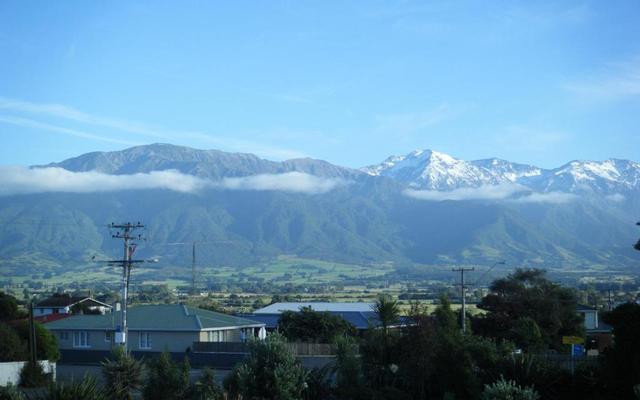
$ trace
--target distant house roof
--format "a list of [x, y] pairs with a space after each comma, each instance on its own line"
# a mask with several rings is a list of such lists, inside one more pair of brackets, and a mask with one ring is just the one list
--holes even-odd
[[[359, 330], [369, 329], [371, 327], [379, 327], [380, 323], [376, 313], [372, 311], [361, 312], [355, 311], [339, 311], [335, 312], [327, 311], [333, 315], [340, 316]], [[277, 328], [281, 313], [273, 313], [269, 314], [263, 313], [256, 313], [252, 314], [239, 314], [239, 316], [249, 318], [253, 320], [263, 322], [266, 326], [266, 328], [273, 329]], [[408, 317], [401, 316], [399, 320], [394, 326], [405, 326], [411, 323]]]
[[324, 312], [322, 311], [337, 312], [372, 312], [374, 303], [341, 302], [282, 302], [280, 303], [275, 303], [255, 311], [254, 314], [278, 314], [287, 311], [300, 311], [301, 308], [306, 307], [310, 307], [315, 311]]
[[[191, 331], [212, 330], [228, 328], [262, 327], [263, 323], [239, 317], [177, 304], [171, 305], [139, 305], [127, 309], [127, 322], [129, 330], [168, 331]], [[46, 327], [52, 330], [113, 330], [120, 325], [120, 312], [104, 315], [76, 315], [48, 323]]]
[[89, 301], [99, 306], [107, 307], [111, 308], [111, 306], [107, 304], [91, 298], [86, 296], [55, 295], [41, 301], [34, 306], [37, 308], [66, 307], [74, 305], [82, 302]]

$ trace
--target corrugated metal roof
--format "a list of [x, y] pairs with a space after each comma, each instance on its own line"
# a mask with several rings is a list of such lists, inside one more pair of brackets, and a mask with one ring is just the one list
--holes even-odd
[[[171, 305], [141, 305], [128, 308], [127, 313], [128, 330], [184, 331], [199, 331], [205, 329], [257, 326], [264, 325], [256, 321], [178, 304]], [[55, 330], [112, 330], [120, 324], [120, 313], [116, 312], [112, 314], [98, 315], [77, 315], [61, 320], [51, 322], [45, 325], [48, 329]]]
[[[368, 329], [371, 327], [379, 327], [380, 323], [376, 313], [371, 311], [364, 312], [352, 311], [346, 311], [344, 312], [328, 312], [333, 315], [342, 317], [343, 318], [357, 329], [361, 330]], [[273, 313], [269, 314], [265, 313], [256, 313], [252, 314], [241, 314], [241, 316], [261, 322], [265, 324], [267, 328], [274, 329], [277, 327], [281, 313]], [[411, 324], [411, 320], [405, 316], [401, 316], [398, 322], [393, 326], [405, 326]]]
[[371, 312], [375, 303], [342, 302], [282, 302], [280, 303], [275, 303], [260, 309], [253, 312], [256, 314], [274, 314], [281, 313], [285, 311], [298, 311], [303, 307], [310, 307], [315, 311], [324, 312], [322, 311], [337, 312]]

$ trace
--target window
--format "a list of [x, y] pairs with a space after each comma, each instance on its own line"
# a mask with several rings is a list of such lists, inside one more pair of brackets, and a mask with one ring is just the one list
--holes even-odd
[[225, 331], [209, 331], [208, 334], [208, 338], [210, 342], [224, 342], [225, 340]]
[[80, 331], [78, 332], [73, 332], [73, 347], [82, 348], [86, 348], [90, 347], [89, 344], [89, 333], [85, 331]]
[[140, 332], [139, 335], [139, 348], [142, 349], [151, 349], [151, 338], [150, 333], [144, 332]]
[[113, 332], [111, 331], [106, 331], [105, 334], [105, 342], [111, 342], [113, 337]]
[[65, 331], [61, 331], [60, 330], [59, 335], [60, 340], [64, 340], [65, 341], [69, 339], [69, 335], [67, 334], [70, 332]]

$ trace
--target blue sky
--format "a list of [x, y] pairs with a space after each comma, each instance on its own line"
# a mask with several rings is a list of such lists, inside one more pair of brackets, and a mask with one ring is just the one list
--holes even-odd
[[573, 159], [640, 158], [640, 1], [593, 2], [573, 1], [544, 2], [354, 1], [227, 2], [181, 1], [168, 2], [2, 1], [0, 5], [0, 164], [30, 165], [57, 161], [87, 152], [118, 150], [138, 144], [161, 142], [238, 152], [251, 152], [272, 160], [308, 156], [352, 167], [376, 164], [392, 154], [404, 154], [418, 148], [431, 148], [465, 159], [496, 157], [553, 168]]

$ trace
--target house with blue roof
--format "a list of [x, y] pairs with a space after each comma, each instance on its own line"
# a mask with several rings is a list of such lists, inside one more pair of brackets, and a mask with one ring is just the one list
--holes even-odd
[[[376, 328], [381, 325], [376, 313], [373, 311], [375, 303], [347, 302], [282, 302], [272, 304], [248, 314], [237, 314], [239, 316], [264, 323], [268, 332], [278, 331], [278, 325], [281, 314], [287, 311], [298, 312], [303, 308], [309, 308], [317, 312], [326, 312], [344, 319], [352, 325], [361, 333], [370, 328]], [[400, 317], [398, 322], [389, 328], [397, 328], [408, 325], [409, 321], [406, 317]]]

